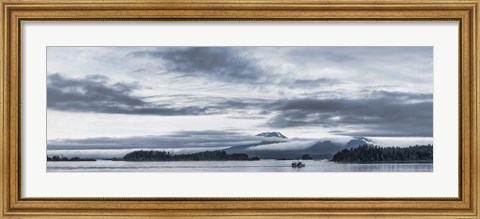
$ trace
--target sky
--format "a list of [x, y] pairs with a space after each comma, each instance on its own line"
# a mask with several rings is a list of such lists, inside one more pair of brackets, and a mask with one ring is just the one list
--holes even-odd
[[367, 137], [381, 139], [431, 139], [433, 135], [433, 47], [47, 47], [47, 138], [50, 145], [68, 145], [72, 148], [87, 147], [96, 148], [111, 144], [118, 148], [133, 142], [144, 145], [159, 145], [185, 147], [220, 147], [246, 141], [256, 141], [251, 137], [261, 132], [278, 131], [291, 138], [304, 139]]

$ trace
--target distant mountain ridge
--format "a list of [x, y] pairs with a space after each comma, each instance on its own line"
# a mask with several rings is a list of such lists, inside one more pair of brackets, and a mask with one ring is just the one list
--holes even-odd
[[[284, 145], [296, 141], [294, 140], [290, 140], [284, 135], [279, 132], [264, 132], [256, 135], [259, 136], [272, 138], [272, 140], [260, 142], [260, 143], [249, 145], [234, 146], [224, 149], [227, 153], [244, 153], [250, 156], [255, 156], [261, 159], [296, 159], [304, 154], [308, 154], [315, 159], [331, 159], [335, 153], [344, 149], [354, 148], [363, 145], [369, 145], [374, 144], [373, 140], [362, 137], [357, 137], [352, 139], [345, 143], [333, 140], [319, 140], [310, 146], [304, 147], [301, 149], [286, 149], [281, 147]], [[269, 149], [262, 149], [257, 146], [270, 145]], [[302, 143], [298, 144], [302, 146]], [[278, 144], [278, 150], [276, 148]]]
[[289, 139], [286, 136], [279, 132], [263, 132], [258, 134], [255, 136], [270, 137], [274, 137], [284, 139]]

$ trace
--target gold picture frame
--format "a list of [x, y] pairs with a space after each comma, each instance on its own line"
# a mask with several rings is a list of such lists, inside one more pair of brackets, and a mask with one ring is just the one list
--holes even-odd
[[[430, 0], [382, 0], [378, 1], [360, 0], [342, 0], [338, 1], [316, 0], [252, 0], [238, 1], [234, 0], [206, 1], [179, 0], [175, 1], [151, 0], [1, 0], [2, 20], [1, 86], [2, 94], [0, 99], [2, 120], [1, 187], [2, 191], [1, 206], [1, 218], [212, 218], [370, 218], [479, 218], [478, 189], [479, 182], [478, 167], [480, 133], [478, 132], [479, 100], [479, 53], [478, 38], [480, 1]], [[103, 21], [107, 22], [126, 21], [315, 21], [339, 22], [346, 21], [414, 22], [421, 21], [455, 21], [459, 23], [459, 44], [460, 112], [459, 124], [460, 130], [459, 167], [459, 193], [457, 198], [269, 198], [90, 198], [21, 198], [22, 179], [21, 172], [21, 80], [21, 31], [22, 23], [36, 21]]]

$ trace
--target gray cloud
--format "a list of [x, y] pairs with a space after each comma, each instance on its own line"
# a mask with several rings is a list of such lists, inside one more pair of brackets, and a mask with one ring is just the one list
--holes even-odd
[[[327, 64], [329, 63], [346, 65], [347, 64], [353, 64], [358, 65], [361, 61], [365, 64], [389, 61], [397, 61], [393, 63], [399, 64], [403, 63], [407, 65], [409, 64], [421, 62], [431, 62], [433, 59], [433, 49], [429, 46], [385, 46], [387, 47], [381, 46], [342, 46], [338, 47], [334, 46], [328, 47], [294, 47], [286, 54], [297, 63], [318, 63], [318, 62]], [[424, 65], [424, 67], [431, 69], [432, 65]]]
[[[279, 128], [307, 126], [320, 126], [332, 129], [331, 133], [355, 136], [412, 136], [431, 137], [433, 134], [433, 104], [431, 94], [425, 94], [394, 92], [378, 91], [372, 93], [371, 97], [360, 99], [289, 99], [279, 100], [270, 105], [271, 110], [278, 114], [267, 122], [267, 126]], [[340, 130], [340, 128], [348, 128], [344, 130]]]
[[111, 83], [107, 77], [99, 75], [92, 75], [79, 79], [67, 78], [57, 73], [49, 75], [47, 81], [47, 108], [60, 111], [79, 112], [93, 112], [100, 113], [123, 114], [152, 115], [163, 115], [167, 116], [174, 115], [199, 115], [208, 114], [208, 107], [199, 107], [187, 106], [179, 108], [169, 107], [166, 105], [156, 104], [148, 102], [144, 98], [133, 95], [133, 91], [138, 90], [138, 85], [126, 83]]
[[70, 139], [52, 140], [48, 141], [48, 150], [75, 150], [98, 149], [120, 149], [143, 148], [212, 148], [219, 147], [223, 148], [232, 146], [257, 144], [263, 141], [271, 141], [272, 138], [257, 136], [252, 136], [230, 131], [217, 131], [207, 130], [205, 131], [181, 131], [167, 135], [137, 136], [121, 138], [111, 138], [105, 137], [97, 138], [75, 139]]
[[[57, 73], [48, 76], [47, 93], [47, 107], [54, 110], [72, 112], [87, 112], [117, 114], [148, 115], [173, 116], [182, 115], [201, 115], [224, 114], [231, 112], [235, 112], [240, 113], [249, 110], [261, 109], [265, 102], [263, 99], [256, 98], [202, 97], [194, 95], [186, 94], [143, 96], [144, 97], [136, 96], [132, 93], [141, 88], [136, 84], [126, 83], [111, 83], [111, 80], [107, 77], [99, 75], [90, 75], [80, 79], [68, 78]], [[171, 105], [181, 101], [186, 101], [196, 105], [194, 106], [185, 105], [177, 107]]]
[[164, 62], [168, 72], [180, 74], [183, 76], [200, 76], [208, 79], [230, 83], [242, 83], [259, 84], [263, 87], [269, 84], [292, 87], [313, 87], [321, 85], [329, 85], [341, 83], [338, 80], [329, 78], [310, 79], [295, 79], [282, 77], [282, 72], [276, 72], [278, 71], [275, 67], [262, 65], [262, 61], [252, 57], [251, 53], [254, 53], [255, 47], [178, 47], [174, 48], [163, 48], [155, 50], [149, 50], [133, 52], [129, 55], [134, 57], [141, 58], [149, 57]]
[[241, 49], [225, 47], [175, 47], [177, 48], [162, 49], [145, 51], [141, 51], [130, 53], [135, 57], [149, 57], [158, 58], [165, 62], [168, 71], [180, 73], [186, 76], [204, 76], [218, 80], [221, 80], [231, 82], [247, 82], [258, 81], [262, 77], [266, 77], [269, 73], [258, 64], [259, 62], [243, 53]]
[[107, 77], [98, 75], [92, 75], [79, 79], [66, 78], [59, 74], [48, 75], [48, 108], [62, 111], [146, 115], [160, 115], [164, 116], [222, 114], [236, 112], [236, 117], [246, 117], [261, 118], [270, 114], [276, 115], [266, 122], [267, 126], [275, 128], [320, 126], [330, 128], [331, 133], [354, 136], [432, 136], [433, 118], [433, 111], [432, 94], [422, 93], [412, 93], [388, 91], [363, 91], [365, 97], [360, 99], [348, 99], [344, 98], [332, 99], [303, 98], [291, 99], [280, 99], [273, 102], [255, 98], [232, 99], [224, 98], [218, 98], [205, 105], [174, 107], [164, 104], [146, 101], [152, 97], [140, 97], [133, 95], [134, 91], [139, 89], [138, 85], [127, 83], [111, 83]]
[[289, 80], [281, 82], [280, 84], [283, 85], [287, 86], [291, 88], [298, 88], [305, 89], [318, 87], [322, 86], [326, 86], [339, 84], [342, 83], [338, 80], [329, 78], [320, 78], [318, 79], [303, 79]]
[[323, 68], [335, 67], [344, 71], [351, 75], [357, 74], [354, 80], [363, 81], [363, 83], [367, 83], [391, 79], [395, 78], [396, 82], [402, 81], [413, 83], [430, 83], [433, 77], [433, 47], [427, 46], [389, 46], [385, 47], [381, 46], [353, 47], [334, 47], [300, 47], [291, 49], [286, 55], [288, 59], [302, 66], [306, 66], [311, 65]]

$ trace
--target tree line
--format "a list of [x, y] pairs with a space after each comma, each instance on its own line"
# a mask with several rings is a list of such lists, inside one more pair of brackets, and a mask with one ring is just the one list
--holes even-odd
[[142, 150], [138, 151], [134, 151], [127, 154], [123, 157], [123, 160], [128, 161], [213, 161], [236, 160], [259, 160], [259, 157], [250, 157], [246, 154], [242, 153], [238, 153], [228, 154], [224, 151], [220, 150], [211, 151], [207, 151], [189, 154], [176, 154], [169, 152], [164, 151], [146, 150]]
[[333, 157], [332, 161], [341, 162], [364, 163], [387, 162], [433, 162], [433, 146], [429, 144], [427, 145], [418, 145], [406, 147], [382, 147], [370, 145], [364, 145], [354, 148], [344, 149], [336, 153]]
[[94, 159], [82, 158], [78, 157], [74, 157], [68, 158], [69, 157], [59, 156], [56, 155], [51, 157], [49, 156], [47, 156], [47, 161], [97, 161]]

